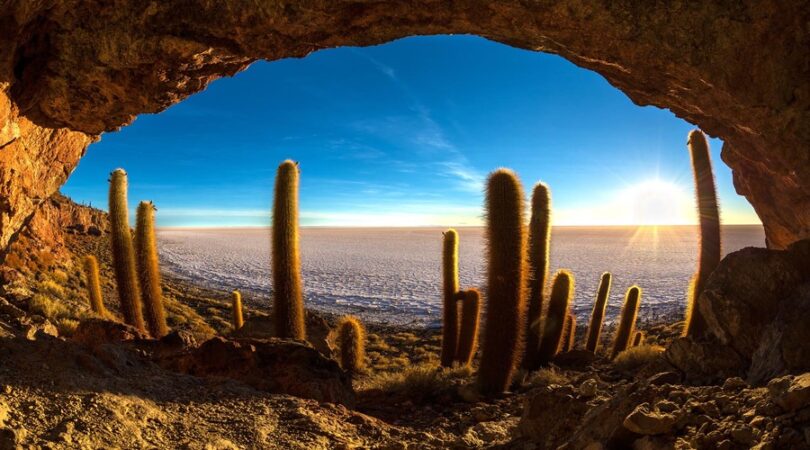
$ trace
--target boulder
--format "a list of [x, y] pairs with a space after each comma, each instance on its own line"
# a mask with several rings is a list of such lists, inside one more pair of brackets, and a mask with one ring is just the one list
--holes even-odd
[[228, 378], [242, 382], [256, 389], [273, 393], [284, 394], [326, 402], [338, 403], [350, 406], [354, 404], [354, 394], [349, 377], [340, 368], [337, 362], [325, 357], [311, 346], [298, 341], [278, 339], [248, 339], [230, 340], [220, 337], [215, 337], [205, 342], [200, 346], [170, 359], [164, 359], [160, 362], [165, 368], [201, 377]]
[[768, 392], [772, 401], [786, 411], [791, 412], [810, 406], [810, 372], [795, 376], [787, 376], [771, 380], [768, 384]]
[[582, 416], [588, 408], [584, 401], [578, 401], [564, 389], [556, 389], [553, 385], [542, 389], [536, 394], [527, 398], [524, 404], [523, 414], [517, 428], [521, 435], [540, 444], [542, 448], [555, 448], [562, 443], [553, 440], [570, 436], [580, 423]]
[[669, 363], [683, 371], [688, 381], [716, 381], [735, 376], [744, 376], [753, 384], [761, 384], [776, 376], [810, 370], [810, 329], [806, 325], [810, 320], [810, 239], [794, 243], [785, 250], [772, 250], [757, 248], [746, 248], [726, 256], [708, 280], [707, 285], [698, 302], [698, 308], [706, 319], [709, 334], [699, 342], [686, 338], [674, 340], [665, 355]]
[[[307, 341], [316, 349], [324, 355], [330, 358], [335, 357], [335, 349], [330, 342], [329, 336], [331, 331], [331, 328], [326, 320], [318, 315], [306, 312], [305, 322], [307, 335]], [[253, 316], [245, 320], [243, 327], [233, 332], [231, 336], [235, 338], [262, 339], [276, 338], [274, 321], [271, 316]]]
[[130, 341], [148, 339], [147, 335], [136, 328], [120, 322], [94, 318], [90, 319], [82, 320], [77, 327], [71, 338], [74, 341], [90, 347], [96, 347], [103, 344], [112, 344]]
[[656, 435], [668, 433], [673, 429], [679, 418], [674, 414], [663, 412], [651, 407], [649, 403], [641, 403], [624, 419], [623, 426], [632, 432], [644, 435]]

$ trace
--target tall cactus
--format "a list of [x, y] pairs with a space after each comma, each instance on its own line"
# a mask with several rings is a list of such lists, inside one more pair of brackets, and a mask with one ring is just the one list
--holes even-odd
[[521, 352], [521, 330], [525, 325], [525, 301], [524, 286], [526, 266], [525, 262], [526, 240], [524, 228], [524, 197], [522, 187], [515, 173], [507, 169], [498, 169], [489, 176], [486, 193], [486, 230], [488, 266], [487, 271], [487, 297], [486, 320], [478, 378], [478, 382], [481, 392], [488, 395], [502, 393], [508, 388]]
[[549, 262], [550, 230], [550, 206], [551, 202], [549, 188], [544, 183], [536, 183], [532, 193], [531, 216], [529, 227], [528, 248], [528, 268], [529, 272], [528, 281], [528, 312], [527, 316], [525, 353], [522, 366], [527, 369], [535, 369], [539, 366], [538, 353], [541, 337], [541, 320]]
[[103, 302], [103, 299], [100, 284], [100, 279], [98, 263], [96, 257], [92, 255], [86, 255], [83, 260], [83, 266], [87, 284], [88, 296], [91, 308], [93, 312], [103, 317], [107, 317], [107, 312]]
[[475, 288], [460, 292], [461, 312], [459, 339], [458, 349], [456, 359], [461, 366], [468, 366], [471, 362], [475, 353], [477, 346], [480, 306], [480, 293]]
[[552, 286], [548, 310], [544, 324], [538, 355], [538, 367], [548, 364], [554, 357], [560, 347], [560, 343], [563, 337], [565, 322], [569, 313], [569, 304], [574, 292], [574, 279], [572, 274], [566, 270], [560, 270], [556, 275]]
[[161, 281], [154, 226], [154, 214], [155, 208], [152, 202], [142, 201], [138, 206], [136, 216], [136, 233], [135, 242], [139, 280], [142, 291], [146, 321], [149, 331], [153, 338], [159, 339], [168, 333], [162, 295]]
[[365, 331], [360, 321], [356, 317], [350, 316], [345, 316], [340, 321], [337, 327], [337, 331], [341, 362], [341, 367], [345, 370], [352, 373], [361, 372], [365, 366]]
[[458, 349], [459, 321], [457, 310], [456, 295], [459, 290], [458, 265], [458, 235], [455, 229], [449, 229], [443, 233], [442, 271], [443, 275], [443, 319], [442, 336], [441, 365], [445, 367], [451, 367], [455, 358]]
[[718, 265], [721, 259], [721, 235], [719, 209], [708, 143], [704, 134], [699, 130], [692, 130], [689, 135], [688, 143], [693, 171], [700, 228], [700, 250], [697, 271], [694, 275], [689, 287], [688, 302], [684, 332], [685, 336], [700, 337], [705, 335], [707, 326], [704, 318], [698, 308], [697, 303], [708, 278]]
[[610, 354], [610, 359], [614, 359], [618, 354], [627, 349], [630, 344], [633, 335], [641, 297], [641, 289], [637, 286], [632, 286], [627, 292], [622, 309], [620, 321], [614, 338], [613, 345]]
[[586, 344], [586, 350], [595, 353], [598, 349], [601, 332], [610, 289], [612, 276], [609, 272], [604, 272], [601, 277], [596, 300], [593, 308], [587, 333]]
[[232, 291], [232, 323], [234, 330], [238, 330], [243, 327], [244, 323], [241, 293], [237, 290]]
[[121, 312], [125, 322], [145, 332], [145, 329], [141, 305], [141, 293], [138, 281], [134, 251], [128, 213], [127, 198], [127, 175], [125, 171], [119, 168], [111, 173], [109, 195], [109, 212], [111, 235], [111, 248], [114, 272], [116, 279]]
[[278, 168], [275, 183], [272, 235], [272, 260], [274, 320], [277, 337], [305, 340], [306, 336], [303, 301], [299, 245], [298, 214], [298, 197], [299, 169], [297, 163], [287, 159]]

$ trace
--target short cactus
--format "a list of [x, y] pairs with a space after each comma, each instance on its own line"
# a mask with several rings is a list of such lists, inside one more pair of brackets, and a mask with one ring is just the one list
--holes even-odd
[[480, 306], [480, 295], [477, 289], [472, 288], [459, 293], [461, 305], [460, 310], [460, 326], [458, 350], [456, 359], [461, 366], [468, 366], [471, 362], [477, 348], [479, 318]]
[[365, 367], [365, 331], [360, 321], [356, 317], [350, 316], [344, 316], [340, 321], [337, 328], [338, 341], [340, 352], [341, 367], [345, 370], [351, 373], [355, 373], [362, 372]]
[[575, 349], [576, 343], [576, 317], [573, 313], [569, 313], [568, 317], [566, 321], [567, 325], [566, 326], [567, 336], [565, 340], [565, 351], [571, 351]]
[[441, 365], [445, 367], [451, 367], [455, 358], [458, 349], [459, 321], [457, 310], [456, 295], [459, 290], [458, 267], [458, 233], [453, 229], [449, 229], [443, 233], [442, 271], [443, 275], [443, 315]]
[[721, 238], [719, 208], [708, 143], [704, 134], [699, 130], [693, 130], [689, 135], [688, 145], [691, 157], [694, 179], [700, 229], [700, 250], [697, 270], [689, 286], [684, 336], [701, 337], [705, 335], [707, 325], [697, 306], [701, 294], [709, 277], [719, 264], [721, 257]]
[[610, 289], [612, 276], [609, 272], [604, 272], [601, 277], [596, 300], [592, 312], [586, 339], [586, 350], [595, 353], [598, 349], [601, 332], [603, 324], [604, 316]]
[[643, 344], [645, 339], [645, 335], [644, 332], [640, 331], [636, 331], [633, 337], [632, 347], [636, 347], [639, 346]]
[[244, 323], [242, 305], [242, 300], [240, 292], [237, 290], [232, 291], [232, 325], [234, 330], [238, 330], [243, 327]]
[[146, 331], [143, 318], [141, 304], [141, 293], [137, 275], [135, 255], [129, 223], [127, 200], [127, 173], [122, 169], [117, 169], [111, 173], [109, 195], [109, 213], [111, 233], [111, 249], [114, 271], [116, 279], [121, 312], [125, 322], [144, 332]]
[[478, 377], [478, 386], [483, 394], [488, 395], [503, 393], [510, 385], [516, 364], [521, 356], [522, 329], [526, 324], [524, 286], [526, 266], [525, 261], [526, 244], [524, 214], [524, 197], [522, 187], [515, 173], [506, 169], [499, 169], [489, 176], [486, 193], [487, 280], [487, 303], [484, 334]]
[[168, 333], [162, 295], [161, 281], [157, 249], [154, 227], [154, 216], [155, 208], [152, 202], [143, 201], [139, 204], [136, 215], [136, 235], [135, 239], [137, 263], [140, 284], [142, 291], [144, 309], [149, 332], [153, 338], [159, 339]]
[[306, 340], [300, 258], [298, 221], [298, 199], [299, 169], [297, 163], [287, 159], [278, 168], [275, 184], [273, 211], [272, 242], [273, 312], [276, 333], [277, 337]]
[[543, 327], [543, 331], [540, 345], [538, 353], [538, 362], [541, 367], [551, 362], [560, 347], [560, 344], [564, 334], [565, 323], [569, 314], [569, 304], [574, 292], [574, 279], [572, 274], [565, 270], [560, 270], [556, 275], [553, 283], [549, 300], [549, 307]]
[[528, 309], [526, 329], [525, 352], [523, 363], [523, 367], [530, 370], [536, 369], [539, 365], [537, 359], [541, 336], [541, 325], [546, 281], [549, 263], [550, 229], [550, 193], [548, 187], [542, 183], [537, 183], [533, 189], [528, 240], [528, 300]]
[[620, 321], [614, 338], [613, 345], [610, 354], [610, 359], [614, 359], [617, 355], [629, 347], [633, 335], [641, 297], [641, 289], [637, 286], [632, 286], [627, 292], [622, 309]]
[[86, 255], [83, 260], [83, 266], [87, 284], [88, 296], [90, 304], [91, 310], [100, 316], [104, 317], [108, 314], [104, 305], [100, 284], [100, 279], [98, 263], [96, 257], [92, 255]]

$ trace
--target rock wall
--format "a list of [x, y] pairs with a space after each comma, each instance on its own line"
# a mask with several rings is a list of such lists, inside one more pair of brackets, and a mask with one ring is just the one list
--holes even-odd
[[810, 43], [810, 4], [801, 0], [724, 0], [697, 3], [632, 0], [617, 2], [424, 0], [311, 0], [251, 2], [240, 0], [115, 1], [69, 0], [0, 0], [0, 249], [5, 248], [41, 202], [62, 185], [87, 147], [99, 134], [129, 124], [137, 114], [158, 112], [203, 88], [216, 77], [232, 75], [256, 60], [303, 56], [320, 49], [346, 45], [372, 45], [415, 34], [471, 33], [523, 49], [556, 53], [582, 67], [597, 71], [639, 105], [662, 106], [726, 142], [721, 157], [733, 170], [736, 190], [750, 200], [765, 225], [769, 247], [780, 248], [810, 235]]

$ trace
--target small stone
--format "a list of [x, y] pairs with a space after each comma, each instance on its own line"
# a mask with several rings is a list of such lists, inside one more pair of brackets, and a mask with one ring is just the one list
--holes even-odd
[[662, 412], [669, 413], [674, 412], [680, 409], [677, 404], [667, 400], [662, 400], [656, 403], [655, 408]]
[[725, 440], [718, 442], [715, 448], [718, 450], [730, 450], [733, 448], [733, 444], [730, 440], [726, 439]]
[[761, 416], [755, 416], [749, 423], [749, 425], [755, 428], [763, 428], [766, 424], [767, 420], [765, 417]]
[[579, 387], [579, 395], [585, 398], [590, 398], [596, 396], [598, 387], [596, 380], [592, 379], [585, 380]]
[[725, 390], [738, 390], [748, 387], [747, 383], [740, 377], [733, 377], [725, 380], [725, 381], [722, 387]]
[[741, 427], [739, 428], [732, 429], [731, 434], [732, 439], [738, 443], [745, 445], [749, 445], [753, 442], [755, 437], [753, 431], [750, 427]]
[[674, 415], [651, 410], [649, 403], [643, 403], [634, 409], [625, 419], [623, 423], [624, 427], [631, 431], [639, 434], [648, 435], [664, 434], [672, 430], [678, 418]]
[[661, 372], [654, 375], [649, 378], [648, 381], [651, 385], [663, 385], [668, 384], [672, 385], [680, 383], [682, 377], [677, 373], [668, 371], [666, 372]]

